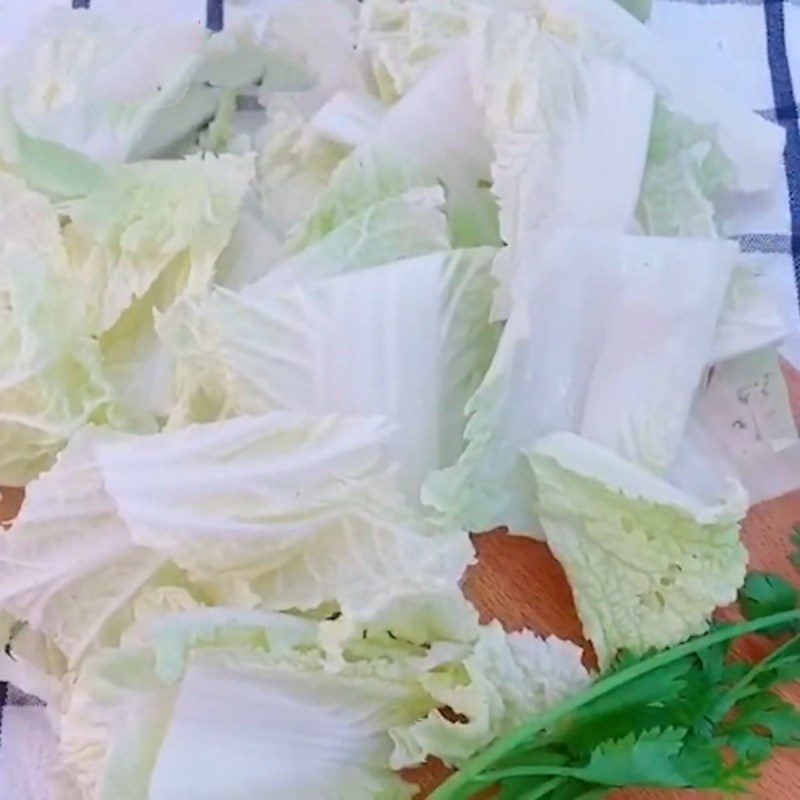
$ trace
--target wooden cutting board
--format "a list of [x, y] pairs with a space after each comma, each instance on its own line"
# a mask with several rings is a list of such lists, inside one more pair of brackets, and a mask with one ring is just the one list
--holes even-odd
[[[528, 628], [543, 634], [552, 634], [583, 643], [580, 626], [564, 573], [545, 545], [525, 538], [494, 533], [476, 537], [478, 564], [468, 573], [465, 591], [481, 611], [485, 621], [497, 618], [510, 630]], [[789, 538], [794, 525], [800, 523], [800, 490], [790, 496], [753, 508], [746, 523], [744, 536], [751, 555], [751, 569], [780, 573], [794, 582], [798, 582], [798, 575], [787, 559], [791, 549]], [[766, 768], [753, 796], [760, 800], [800, 800], [800, 750], [782, 751]], [[697, 800], [721, 797], [719, 793], [686, 791], [625, 790], [612, 794], [613, 800]], [[441, 765], [431, 764], [408, 773], [407, 777], [422, 787], [420, 798], [424, 798], [446, 775]], [[759, 658], [764, 654], [763, 641], [746, 642], [741, 651], [745, 657]], [[800, 373], [793, 373], [789, 377], [795, 407], [800, 413]], [[792, 687], [786, 694], [793, 702], [800, 704], [800, 687]], [[800, 474], [796, 483], [800, 488]]]

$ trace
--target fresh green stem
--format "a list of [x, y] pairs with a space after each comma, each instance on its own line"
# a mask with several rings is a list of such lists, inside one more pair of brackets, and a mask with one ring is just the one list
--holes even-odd
[[488, 771], [481, 774], [479, 779], [481, 783], [492, 784], [510, 778], [554, 776], [564, 779], [580, 777], [580, 770], [574, 768], [557, 766], [548, 766], [522, 766]]
[[540, 800], [550, 794], [568, 779], [563, 777], [556, 777], [551, 780], [539, 786], [534, 788], [529, 792], [522, 796], [519, 800]]
[[430, 800], [449, 800], [463, 794], [464, 789], [477, 780], [498, 761], [507, 756], [543, 730], [550, 728], [561, 719], [573, 713], [583, 706], [618, 689], [633, 680], [694, 654], [730, 640], [771, 628], [800, 621], [800, 610], [792, 610], [725, 628], [667, 650], [597, 682], [584, 692], [571, 696], [499, 740], [468, 762], [465, 767], [447, 780], [430, 796]]
[[787, 651], [800, 642], [800, 636], [795, 636], [776, 649], [761, 661], [756, 664], [736, 683], [729, 689], [714, 708], [713, 717], [719, 723], [725, 716], [741, 698], [744, 691], [757, 677], [767, 671]]

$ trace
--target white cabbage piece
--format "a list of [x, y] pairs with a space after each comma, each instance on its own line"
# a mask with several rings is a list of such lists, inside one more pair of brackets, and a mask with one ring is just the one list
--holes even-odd
[[648, 153], [647, 164], [639, 200], [638, 218], [645, 232], [653, 235], [695, 237], [717, 237], [721, 226], [716, 201], [722, 191], [735, 188], [737, 177], [735, 168], [722, 151], [717, 141], [713, 125], [701, 125], [668, 109], [660, 100], [656, 105]]
[[69, 221], [64, 230], [71, 272], [86, 298], [86, 325], [100, 340], [105, 372], [120, 399], [131, 428], [144, 431], [156, 430], [159, 420], [168, 415], [169, 389], [172, 366], [154, 331], [154, 312], [168, 308], [184, 292], [203, 293], [214, 278], [217, 260], [230, 240], [253, 170], [251, 157], [226, 156], [193, 157], [175, 161], [153, 161], [113, 167], [107, 171], [107, 178], [97, 190], [63, 205]]
[[449, 239], [445, 207], [445, 197], [440, 187], [414, 189], [379, 202], [346, 220], [326, 236], [303, 250], [282, 260], [270, 271], [274, 279], [299, 282], [340, 275], [344, 273], [449, 249]]
[[256, 10], [262, 18], [260, 22], [262, 46], [267, 58], [267, 70], [261, 85], [260, 100], [269, 112], [283, 112], [308, 120], [339, 91], [362, 94], [367, 91], [361, 55], [357, 49], [359, 3], [355, 0], [269, 0], [257, 4]]
[[393, 732], [398, 748], [394, 757], [410, 764], [419, 763], [431, 752], [449, 764], [460, 764], [504, 733], [523, 723], [533, 713], [544, 710], [588, 685], [590, 678], [581, 662], [582, 652], [578, 646], [555, 637], [541, 638], [528, 631], [506, 634], [497, 621], [481, 628], [479, 639], [457, 670], [465, 674], [461, 679], [451, 671], [440, 670], [424, 678], [424, 686], [441, 706], [459, 710], [465, 720], [455, 722], [437, 710], [407, 729]]
[[487, 6], [475, 13], [472, 30], [473, 76], [477, 100], [486, 114], [488, 131], [493, 145], [492, 188], [499, 204], [501, 237], [507, 246], [499, 255], [494, 270], [500, 282], [494, 311], [496, 318], [507, 319], [512, 301], [514, 277], [521, 270], [534, 268], [524, 261], [530, 239], [561, 226], [582, 226], [622, 233], [632, 224], [644, 171], [653, 105], [653, 89], [625, 65], [585, 52], [564, 28], [537, 18], [531, 10]]
[[774, 291], [768, 286], [758, 258], [742, 255], [734, 266], [728, 292], [718, 324], [709, 361], [710, 365], [730, 360], [758, 350], [777, 346], [793, 332], [793, 325], [779, 306]]
[[179, 141], [216, 112], [223, 88], [211, 83], [221, 69], [235, 75], [235, 86], [245, 86], [263, 73], [263, 58], [254, 47], [229, 35], [209, 38], [203, 28], [192, 22], [165, 21], [162, 25], [136, 23], [119, 13], [77, 12], [67, 9], [50, 9], [29, 31], [27, 36], [5, 55], [0, 83], [10, 94], [12, 118], [26, 135], [60, 144], [98, 161], [115, 162], [157, 155]]
[[335, 142], [354, 148], [366, 142], [379, 126], [387, 109], [384, 105], [367, 93], [348, 92], [339, 90], [330, 99], [313, 117], [310, 122], [310, 127], [317, 132]]
[[256, 185], [252, 184], [250, 189], [244, 196], [238, 220], [227, 245], [218, 258], [216, 265], [215, 284], [237, 290], [263, 277], [284, 258], [281, 236], [273, 220], [265, 214]]
[[276, 232], [282, 245], [307, 215], [308, 211], [326, 190], [337, 168], [350, 152], [351, 148], [339, 141], [330, 138], [313, 127], [300, 115], [282, 111], [274, 111], [256, 138], [257, 162], [257, 186], [265, 217]]
[[299, 281], [321, 278], [449, 248], [448, 226], [444, 211], [445, 199], [440, 187], [411, 189], [401, 195], [381, 201], [348, 219], [322, 239], [288, 258], [284, 253], [279, 232], [262, 211], [254, 207], [251, 195], [246, 199], [242, 214], [229, 244], [217, 264], [216, 284], [237, 291], [270, 274], [275, 278]]
[[765, 120], [712, 82], [704, 80], [665, 40], [637, 20], [612, 0], [540, 0], [548, 24], [565, 32], [567, 37], [579, 42], [586, 53], [596, 55], [626, 64], [643, 78], [650, 82], [667, 110], [713, 132], [717, 145], [734, 170], [733, 189], [742, 192], [757, 192], [769, 188], [780, 173], [786, 133], [778, 126]]
[[705, 631], [716, 608], [734, 601], [746, 574], [748, 553], [740, 539], [740, 523], [747, 510], [748, 498], [741, 486], [733, 483], [723, 505], [707, 506], [600, 445], [570, 433], [556, 433], [535, 443], [528, 454], [535, 478], [537, 508], [549, 546], [566, 571], [587, 637], [592, 641], [601, 665], [607, 665], [621, 648], [640, 654], [651, 648], [666, 648]]
[[337, 413], [383, 416], [395, 426], [392, 453], [399, 466], [403, 487], [414, 497], [428, 471], [455, 462], [463, 448], [464, 406], [482, 379], [494, 352], [498, 330], [488, 320], [493, 285], [489, 273], [493, 249], [481, 249], [435, 253], [315, 282], [287, 284], [278, 272], [237, 294], [218, 289], [202, 302], [179, 302], [159, 323], [160, 334], [177, 359], [176, 409], [171, 424], [292, 408], [316, 414]]
[[694, 394], [701, 383], [711, 352], [738, 249], [735, 243], [716, 241], [640, 238], [628, 242], [631, 250], [621, 255], [627, 269], [601, 344], [596, 353], [592, 377], [588, 385], [580, 429], [581, 435], [607, 446], [632, 462], [662, 475], [674, 459], [684, 433]]
[[0, 485], [22, 485], [48, 466], [68, 439], [89, 420], [103, 421], [113, 415], [113, 393], [102, 372], [100, 351], [86, 323], [86, 307], [81, 285], [69, 271], [56, 210], [45, 197], [28, 190], [20, 180], [0, 172], [0, 203], [4, 209], [0, 225], [0, 372]]
[[[318, 670], [303, 670], [294, 664], [263, 664], [263, 659], [206, 652], [193, 655], [183, 680], [153, 772], [148, 797], [154, 800], [167, 800], [183, 796], [210, 800], [235, 791], [237, 797], [257, 799], [267, 792], [307, 800], [398, 800], [412, 797], [415, 791], [388, 768], [392, 745], [387, 729], [411, 722], [431, 708], [431, 699], [418, 687], [360, 676], [329, 675]], [[198, 767], [186, 769], [187, 757]]]
[[128, 532], [103, 484], [103, 479], [94, 457], [92, 439], [120, 435], [97, 431], [91, 438], [85, 433], [77, 434], [61, 454], [54, 468], [29, 485], [24, 505], [11, 531], [0, 540], [0, 572], [3, 578], [0, 603], [5, 611], [24, 621], [34, 630], [45, 634], [65, 657], [68, 666], [74, 666], [90, 646], [115, 643], [112, 621], [118, 610], [154, 575], [164, 561], [160, 555], [132, 545]]
[[[50, 638], [72, 668], [97, 647], [116, 645], [144, 593], [169, 587], [185, 590], [200, 604], [225, 602], [268, 607], [313, 609], [333, 602], [351, 627], [390, 624], [412, 636], [436, 629], [441, 639], [452, 627], [452, 638], [467, 637], [475, 616], [459, 593], [459, 579], [474, 556], [470, 540], [461, 531], [441, 531], [409, 508], [398, 493], [383, 455], [389, 433], [377, 419], [317, 418], [278, 412], [262, 417], [247, 417], [143, 437], [90, 428], [73, 438], [54, 468], [32, 484], [17, 522], [0, 541], [0, 608]], [[429, 627], [407, 621], [428, 615]], [[341, 630], [337, 648], [350, 632]]]
[[65, 204], [63, 211], [71, 220], [65, 231], [72, 268], [82, 279], [86, 293], [91, 295], [90, 315], [95, 332], [107, 332], [130, 305], [148, 291], [163, 272], [169, 268], [177, 274], [175, 283], [192, 291], [202, 290], [210, 283], [216, 261], [228, 241], [253, 172], [252, 158], [232, 156], [210, 157], [170, 161], [154, 161], [118, 166], [107, 173], [108, 179], [97, 191]]
[[754, 503], [772, 499], [797, 489], [800, 484], [800, 436], [786, 380], [778, 353], [771, 347], [748, 353], [716, 365], [707, 383], [698, 394], [693, 412], [696, 421], [724, 455], [730, 471], [739, 477]]
[[543, 435], [568, 430], [608, 445], [633, 462], [661, 472], [667, 469], [680, 446], [694, 394], [704, 374], [731, 270], [738, 255], [737, 245], [719, 240], [686, 240], [627, 236], [567, 229], [558, 231], [528, 250], [533, 267], [525, 271], [527, 286], [519, 286], [513, 310], [486, 378], [468, 405], [467, 446], [458, 464], [427, 479], [422, 499], [472, 531], [482, 531], [505, 525], [517, 532], [537, 535], [536, 516], [530, 498], [530, 470], [522, 451]]
[[[319, 624], [295, 616], [217, 608], [162, 616], [139, 645], [104, 651], [90, 658], [78, 675], [60, 723], [62, 751], [68, 772], [87, 794], [100, 800], [220, 796], [221, 791], [243, 799], [277, 793], [302, 798], [396, 800], [413, 796], [415, 788], [403, 783], [393, 770], [437, 754], [448, 759], [466, 757], [499, 733], [584, 687], [589, 682], [577, 646], [554, 639], [542, 640], [529, 633], [504, 634], [498, 624], [472, 630], [472, 642], [454, 648], [433, 643], [424, 655], [397, 654], [391, 659], [355, 653], [345, 662], [332, 665], [318, 648]], [[446, 721], [436, 709], [448, 702], [464, 722]], [[202, 766], [190, 775], [184, 767], [190, 751], [193, 761], [201, 751]]]
[[417, 187], [443, 184], [448, 200], [448, 214], [454, 245], [464, 247], [497, 243], [496, 211], [489, 187], [491, 149], [485, 136], [482, 114], [474, 102], [465, 48], [460, 48], [436, 60], [412, 90], [386, 112], [372, 135], [343, 160], [330, 176], [329, 185], [315, 200], [310, 212], [289, 242], [291, 249], [299, 250], [320, 239], [347, 219], [379, 201]]
[[[476, 76], [479, 103], [485, 107], [496, 154], [493, 166], [494, 191], [499, 202], [501, 234], [509, 246], [497, 261], [496, 272], [501, 282], [494, 314], [506, 318], [514, 290], [514, 275], [524, 267], [516, 249], [525, 247], [526, 238], [558, 225], [589, 225], [619, 232], [630, 230], [641, 189], [640, 217], [649, 233], [713, 235], [716, 216], [712, 203], [721, 188], [744, 193], [766, 190], [779, 175], [785, 133], [686, 69], [680, 55], [612, 0], [540, 0], [527, 7], [500, 4], [473, 14], [472, 46], [480, 55]], [[650, 138], [654, 95], [658, 100], [655, 130]]]
[[392, 103], [408, 92], [421, 78], [431, 63], [460, 40], [466, 40], [470, 24], [470, 10], [474, 5], [468, 0], [418, 0], [412, 3], [401, 0], [364, 0], [361, 5], [359, 32], [359, 48], [369, 56], [371, 72], [381, 98]]

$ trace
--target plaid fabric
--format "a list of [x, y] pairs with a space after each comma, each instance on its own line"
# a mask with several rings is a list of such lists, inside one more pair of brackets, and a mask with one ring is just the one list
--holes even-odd
[[[795, 329], [800, 330], [800, 307], [797, 300], [800, 283], [800, 131], [795, 80], [800, 81], [800, 0], [655, 0], [651, 25], [676, 44], [684, 58], [695, 63], [696, 69], [729, 88], [758, 113], [784, 127], [788, 134], [785, 155], [785, 180], [776, 186], [771, 196], [754, 208], [743, 205], [731, 221], [726, 232], [739, 241], [744, 251], [756, 255], [787, 317], [793, 320]], [[800, 366], [800, 336], [784, 347], [784, 355]]]
[[[766, 202], [759, 202], [757, 210], [744, 207], [732, 219], [727, 233], [738, 240], [745, 252], [756, 254], [786, 312], [800, 326], [798, 291], [800, 284], [800, 128], [793, 76], [800, 78], [800, 0], [655, 0], [651, 26], [676, 43], [683, 57], [695, 62], [697, 69], [737, 92], [750, 107], [786, 128], [785, 179]], [[48, 797], [42, 776], [54, 761], [55, 749], [42, 703], [0, 682], [0, 800], [61, 800]], [[206, 0], [206, 8], [202, 10], [202, 0], [156, 0], [160, 4], [169, 1], [171, 13], [185, 13], [190, 19], [205, 16], [209, 28], [216, 29], [222, 25], [223, 0]], [[0, 11], [4, 20], [0, 40], [13, 35], [25, 13], [14, 14], [25, 5], [29, 16], [33, 7], [59, 4], [53, 0], [0, 0]], [[800, 339], [787, 345], [785, 354], [800, 365]], [[107, 8], [118, 0], [92, 0], [93, 7]], [[90, 6], [90, 0], [76, 0], [74, 6]], [[140, 1], [145, 8], [151, 0]]]

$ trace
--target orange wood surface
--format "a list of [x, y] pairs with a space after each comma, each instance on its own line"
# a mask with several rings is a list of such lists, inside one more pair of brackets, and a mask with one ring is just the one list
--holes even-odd
[[[479, 608], [485, 620], [500, 619], [509, 630], [528, 628], [543, 634], [553, 634], [582, 643], [581, 629], [564, 573], [545, 545], [526, 538], [493, 533], [476, 537], [478, 564], [470, 570], [466, 583], [466, 592]], [[788, 496], [754, 508], [746, 521], [744, 536], [750, 552], [752, 569], [777, 572], [797, 583], [798, 577], [787, 557], [790, 552], [790, 536], [793, 526], [800, 522], [800, 490]], [[752, 795], [760, 800], [800, 800], [800, 750], [783, 751], [769, 763]], [[721, 797], [719, 793], [690, 791], [625, 790], [612, 794], [613, 800], [696, 800]], [[424, 788], [420, 797], [424, 797], [446, 775], [440, 765], [427, 765], [409, 773], [407, 777]], [[744, 657], [760, 658], [765, 653], [763, 641], [753, 640], [745, 643], [741, 650]], [[800, 374], [794, 372], [789, 378], [796, 410], [800, 411]], [[787, 690], [787, 696], [800, 705], [800, 686]]]

